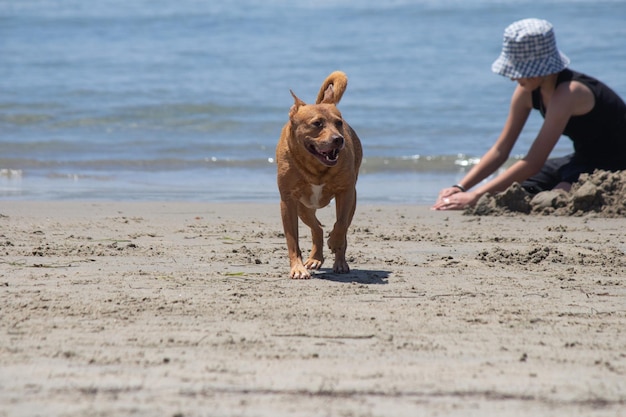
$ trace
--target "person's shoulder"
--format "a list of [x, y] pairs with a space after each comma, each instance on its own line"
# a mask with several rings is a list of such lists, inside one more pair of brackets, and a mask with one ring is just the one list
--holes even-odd
[[591, 81], [598, 81], [594, 79], [594, 78], [580, 72], [567, 68], [558, 73], [556, 84], [556, 90], [571, 90], [578, 87], [582, 86], [586, 86]]
[[572, 95], [587, 94], [594, 94], [588, 83], [583, 80], [575, 78], [571, 78], [571, 79], [564, 81], [558, 83], [555, 89], [555, 96], [567, 97], [571, 97]]
[[597, 79], [586, 74], [569, 68], [566, 68], [558, 73], [557, 80], [556, 84], [558, 85], [562, 83], [574, 81], [578, 81], [584, 83], [593, 82], [597, 82]]
[[588, 74], [570, 69], [564, 69], [560, 75], [559, 79], [566, 81], [577, 81], [587, 85], [594, 84], [598, 84], [602, 82], [598, 79]]

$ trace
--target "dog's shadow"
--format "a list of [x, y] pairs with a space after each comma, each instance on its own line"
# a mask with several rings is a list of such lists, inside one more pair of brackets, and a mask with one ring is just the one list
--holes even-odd
[[333, 272], [331, 268], [322, 268], [313, 275], [313, 278], [343, 283], [374, 284], [388, 284], [388, 279], [391, 271], [371, 270], [352, 270], [346, 274], [338, 274]]

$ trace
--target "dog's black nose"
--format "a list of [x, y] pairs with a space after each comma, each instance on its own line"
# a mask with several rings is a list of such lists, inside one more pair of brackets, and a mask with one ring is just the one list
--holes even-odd
[[338, 147], [342, 147], [344, 143], [344, 137], [340, 135], [334, 135], [332, 138], [333, 144]]

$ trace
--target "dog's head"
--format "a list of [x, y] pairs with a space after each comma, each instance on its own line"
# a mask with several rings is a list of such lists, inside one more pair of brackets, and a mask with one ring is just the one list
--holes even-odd
[[307, 105], [291, 91], [295, 103], [291, 108], [289, 114], [292, 132], [297, 141], [301, 143], [304, 148], [325, 166], [331, 167], [337, 164], [340, 151], [345, 147], [344, 130], [344, 122], [341, 114], [335, 105], [333, 100], [333, 88], [331, 84], [326, 91], [323, 100], [318, 104]]

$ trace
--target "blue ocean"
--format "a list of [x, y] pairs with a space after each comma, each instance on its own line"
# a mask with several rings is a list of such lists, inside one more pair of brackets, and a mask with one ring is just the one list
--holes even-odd
[[[322, 81], [332, 70], [343, 70], [349, 77], [349, 87], [338, 107], [363, 141], [364, 160], [357, 188], [360, 203], [431, 204], [441, 188], [457, 182], [495, 140], [504, 123], [514, 82], [492, 73], [491, 64], [500, 53], [504, 27], [516, 20], [534, 16], [552, 21], [560, 49], [571, 58], [571, 68], [595, 76], [626, 98], [626, 2], [622, 0], [411, 0], [283, 0], [244, 0], [220, 2], [204, 0], [0, 0], [0, 200], [67, 200], [253, 202], [278, 202], [274, 148], [292, 102], [290, 88], [306, 102], [313, 102]], [[542, 117], [533, 113], [511, 157], [523, 156], [538, 131]], [[552, 155], [562, 155], [571, 151], [570, 139], [562, 137]]]

